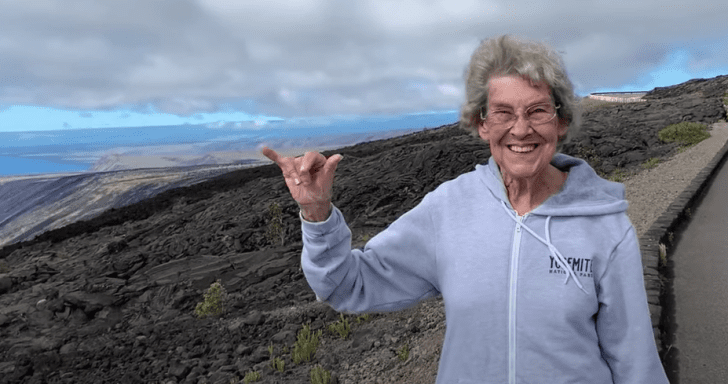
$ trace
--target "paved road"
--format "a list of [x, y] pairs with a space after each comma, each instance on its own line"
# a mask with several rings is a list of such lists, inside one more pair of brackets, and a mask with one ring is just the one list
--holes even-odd
[[693, 210], [692, 219], [682, 234], [672, 256], [674, 267], [675, 322], [676, 327], [673, 347], [677, 347], [678, 377], [680, 384], [703, 383], [728, 383], [728, 165], [724, 164], [709, 188], [702, 202]]

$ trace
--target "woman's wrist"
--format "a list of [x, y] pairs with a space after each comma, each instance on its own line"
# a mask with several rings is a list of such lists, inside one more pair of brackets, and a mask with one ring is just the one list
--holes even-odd
[[301, 211], [301, 215], [304, 220], [312, 222], [321, 222], [326, 221], [329, 217], [332, 210], [332, 206], [331, 202], [323, 204], [318, 204], [303, 206], [299, 204], [299, 207]]

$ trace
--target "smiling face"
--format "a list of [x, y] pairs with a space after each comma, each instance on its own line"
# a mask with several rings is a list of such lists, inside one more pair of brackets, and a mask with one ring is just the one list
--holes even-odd
[[518, 76], [500, 76], [491, 78], [489, 84], [488, 110], [490, 114], [496, 111], [508, 111], [518, 116], [515, 123], [499, 125], [481, 122], [478, 131], [481, 138], [489, 142], [492, 155], [499, 166], [503, 174], [515, 179], [533, 179], [545, 174], [556, 151], [558, 138], [566, 133], [567, 128], [566, 124], [560, 123], [557, 117], [545, 124], [533, 125], [524, 118], [528, 109], [535, 105], [552, 103], [550, 91], [547, 85], [543, 83], [532, 83], [526, 78]]

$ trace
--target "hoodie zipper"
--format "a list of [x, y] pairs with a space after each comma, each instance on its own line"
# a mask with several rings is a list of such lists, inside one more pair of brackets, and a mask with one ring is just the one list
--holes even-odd
[[509, 347], [508, 364], [509, 380], [509, 384], [516, 384], [516, 326], [517, 282], [518, 263], [520, 250], [521, 234], [521, 226], [525, 216], [517, 216], [517, 220], [514, 235], [513, 245], [511, 255], [511, 262], [509, 288], [509, 327], [508, 331]]

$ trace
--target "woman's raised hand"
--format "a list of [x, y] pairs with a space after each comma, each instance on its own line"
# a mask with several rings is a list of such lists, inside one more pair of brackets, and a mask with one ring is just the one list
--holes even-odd
[[286, 183], [293, 198], [298, 204], [301, 209], [304, 219], [311, 221], [324, 221], [329, 217], [332, 195], [332, 191], [335, 169], [343, 157], [339, 154], [326, 158], [318, 152], [306, 152], [304, 156], [298, 157], [282, 157], [273, 150], [267, 147], [263, 147], [262, 152], [265, 156], [276, 163], [282, 171]]

